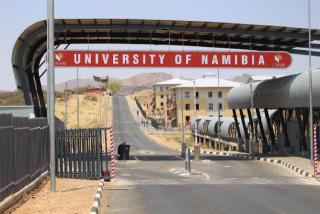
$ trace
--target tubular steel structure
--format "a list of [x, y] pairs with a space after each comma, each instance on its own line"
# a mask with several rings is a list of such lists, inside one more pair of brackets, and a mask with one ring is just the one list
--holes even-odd
[[[305, 49], [308, 45], [308, 29], [284, 27], [230, 23], [208, 22], [185, 21], [163, 20], [115, 19], [55, 19], [55, 45], [57, 49], [61, 45], [65, 44], [65, 50], [71, 44], [125, 44], [170, 45], [193, 46], [203, 47], [236, 49], [266, 51], [285, 51], [296, 54], [302, 54], [306, 55], [309, 53]], [[16, 81], [17, 87], [23, 91], [25, 102], [28, 105], [34, 105], [36, 117], [47, 115], [44, 97], [40, 79], [46, 72], [40, 73], [40, 68], [45, 62], [41, 61], [47, 50], [47, 21], [40, 21], [28, 27], [19, 37], [14, 47], [12, 55], [12, 64]], [[314, 42], [311, 46], [313, 50], [311, 55], [320, 56], [320, 44]], [[312, 40], [320, 40], [320, 30], [312, 30]]]
[[[253, 83], [253, 108], [256, 110], [261, 136], [260, 138], [263, 144], [263, 153], [268, 153], [268, 140], [265, 133], [266, 129], [270, 135], [271, 144], [280, 146], [279, 142], [281, 140], [284, 148], [277, 148], [285, 152], [294, 153], [301, 152], [302, 154], [306, 151], [313, 152], [309, 144], [307, 144], [308, 129], [312, 129], [313, 127], [308, 127], [308, 119], [309, 115], [308, 106], [309, 100], [308, 81], [308, 72], [291, 75], [275, 79], [268, 80], [258, 83]], [[238, 109], [242, 112], [242, 109], [248, 109], [251, 107], [252, 103], [250, 96], [250, 84], [247, 84], [231, 89], [227, 97], [227, 101], [230, 108], [234, 110]], [[320, 79], [320, 71], [313, 71], [313, 109], [314, 107], [313, 115], [316, 121], [320, 121], [320, 85], [318, 83]], [[273, 123], [270, 113], [271, 110], [275, 111], [276, 124]], [[265, 113], [265, 117], [259, 114], [262, 108]], [[249, 118], [252, 118], [252, 112], [248, 111]]]

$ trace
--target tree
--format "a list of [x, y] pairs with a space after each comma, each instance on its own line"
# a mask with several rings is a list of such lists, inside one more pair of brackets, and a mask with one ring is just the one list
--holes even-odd
[[112, 82], [107, 83], [105, 87], [107, 88], [109, 84], [110, 91], [111, 89], [112, 94], [116, 94], [121, 88], [122, 86], [120, 82], [114, 81], [110, 81]]

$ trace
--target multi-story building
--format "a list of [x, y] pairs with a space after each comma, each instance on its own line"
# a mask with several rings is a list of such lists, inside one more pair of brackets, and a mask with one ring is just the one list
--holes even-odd
[[[169, 116], [168, 121], [175, 120], [175, 125], [180, 126], [184, 123], [185, 127], [189, 125], [195, 113], [195, 107], [196, 109], [197, 115], [210, 116], [218, 116], [220, 111], [220, 116], [231, 117], [232, 115], [232, 110], [229, 109], [225, 98], [228, 94], [229, 90], [240, 85], [240, 83], [219, 78], [219, 80], [213, 75], [204, 75], [204, 77], [199, 79], [182, 84], [172, 88], [174, 98], [172, 101], [175, 105], [174, 111], [168, 113]], [[194, 92], [195, 92], [196, 102], [194, 106]], [[194, 89], [194, 83], [195, 85], [195, 91]]]
[[182, 84], [188, 84], [192, 81], [179, 78], [174, 78], [172, 79], [157, 83], [153, 86], [153, 99], [151, 103], [151, 105], [153, 109], [152, 117], [160, 122], [163, 126], [167, 127], [168, 121], [168, 110], [169, 108], [171, 113], [172, 109], [174, 106], [170, 100], [173, 96], [171, 88]]

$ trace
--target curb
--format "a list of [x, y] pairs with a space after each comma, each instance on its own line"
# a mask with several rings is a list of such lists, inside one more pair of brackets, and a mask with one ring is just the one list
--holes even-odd
[[104, 181], [105, 180], [101, 179], [98, 185], [98, 187], [96, 191], [95, 197], [93, 201], [93, 206], [92, 204], [91, 212], [89, 213], [93, 214], [97, 214], [99, 213], [100, 203], [101, 205], [102, 192], [104, 188]]
[[[281, 165], [304, 177], [314, 178], [314, 176], [313, 174], [308, 172], [303, 169], [299, 168], [288, 162], [283, 160], [279, 160], [270, 158], [260, 157], [252, 156], [244, 154], [237, 154], [225, 152], [212, 152], [202, 151], [199, 153], [204, 154], [212, 154], [224, 156], [230, 156], [239, 158], [243, 159], [254, 160], [258, 160], [263, 162], [270, 163], [278, 165]], [[194, 152], [194, 150], [190, 151], [193, 152]]]

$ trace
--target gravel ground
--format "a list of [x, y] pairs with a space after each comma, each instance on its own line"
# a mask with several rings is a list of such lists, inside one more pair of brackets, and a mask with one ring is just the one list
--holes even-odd
[[96, 180], [86, 180], [66, 179], [62, 179], [58, 178], [57, 181], [57, 190], [54, 194], [50, 192], [50, 186], [48, 181], [43, 188], [39, 188], [38, 191], [33, 192], [25, 196], [24, 198], [26, 201], [19, 207], [11, 213], [22, 214], [45, 213], [51, 214], [55, 213], [60, 214], [74, 214], [89, 213], [95, 193], [97, 187], [98, 181]]

